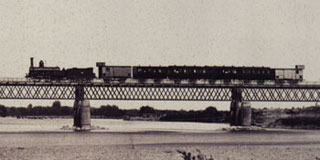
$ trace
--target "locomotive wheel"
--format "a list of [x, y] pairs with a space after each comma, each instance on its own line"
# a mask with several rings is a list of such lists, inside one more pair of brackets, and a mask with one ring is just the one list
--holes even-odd
[[189, 82], [191, 84], [195, 84], [197, 80], [198, 79], [190, 79]]
[[154, 79], [154, 83], [159, 84], [160, 84], [161, 80], [162, 79]]
[[109, 79], [104, 79], [105, 84], [106, 83], [110, 83], [111, 80]]
[[174, 79], [174, 81], [173, 79], [174, 83], [180, 83], [182, 81], [178, 79]]
[[146, 79], [139, 79], [139, 81], [138, 79], [139, 83], [145, 83]]
[[224, 82], [223, 83], [227, 84], [231, 83], [231, 80], [230, 79], [226, 79], [222, 81]]
[[215, 84], [215, 80], [210, 79], [209, 81], [208, 79], [209, 84]]
[[251, 82], [250, 80], [244, 80], [244, 84], [247, 84]]
[[124, 78], [120, 78], [117, 80], [121, 83], [125, 83], [126, 79]]

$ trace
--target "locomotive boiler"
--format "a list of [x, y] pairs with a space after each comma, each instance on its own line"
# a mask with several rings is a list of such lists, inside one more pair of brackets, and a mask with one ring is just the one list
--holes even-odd
[[34, 80], [53, 80], [58, 81], [62, 80], [79, 81], [89, 81], [97, 77], [95, 75], [93, 72], [93, 68], [77, 68], [63, 69], [61, 70], [59, 66], [53, 67], [47, 67], [41, 59], [38, 67], [35, 67], [33, 63], [33, 59], [31, 56], [30, 63], [29, 72], [26, 76], [26, 78]]

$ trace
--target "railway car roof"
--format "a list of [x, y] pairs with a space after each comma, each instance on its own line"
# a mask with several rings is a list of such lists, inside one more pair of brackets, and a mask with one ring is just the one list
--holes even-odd
[[106, 67], [124, 67], [122, 68], [132, 67], [130, 66], [103, 66]]
[[31, 67], [32, 70], [60, 70], [60, 68], [58, 67]]

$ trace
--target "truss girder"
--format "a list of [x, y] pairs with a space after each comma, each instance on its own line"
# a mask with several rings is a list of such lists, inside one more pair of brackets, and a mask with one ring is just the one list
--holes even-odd
[[183, 101], [231, 101], [231, 95], [230, 88], [195, 88], [187, 87], [189, 88], [171, 87], [85, 87], [84, 89], [86, 94], [85, 95], [85, 99], [100, 100], [98, 99], [121, 100], [162, 100]]
[[[85, 99], [94, 100], [157, 100], [180, 101], [232, 101], [232, 87], [168, 87], [124, 86], [83, 86], [85, 92], [84, 97]], [[320, 88], [285, 88], [277, 87], [273, 88], [269, 87], [265, 88], [261, 87], [235, 87], [241, 89], [241, 96], [243, 101], [304, 101], [315, 102], [320, 100]], [[70, 99], [74, 100], [76, 98], [75, 93], [75, 88], [78, 86], [58, 85], [0, 85], [0, 99]]]
[[310, 102], [316, 102], [320, 100], [320, 89], [314, 88], [243, 88], [242, 91], [242, 98], [246, 101], [293, 101], [299, 102], [303, 101]]
[[71, 86], [41, 86], [29, 85], [31, 86], [25, 85], [0, 85], [0, 99], [75, 99], [75, 87]]

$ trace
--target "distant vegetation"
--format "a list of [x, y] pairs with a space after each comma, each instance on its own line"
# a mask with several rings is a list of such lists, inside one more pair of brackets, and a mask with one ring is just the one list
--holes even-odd
[[[208, 107], [204, 110], [194, 110], [188, 111], [182, 110], [178, 111], [174, 110], [157, 110], [152, 107], [148, 106], [143, 106], [139, 109], [121, 109], [117, 106], [113, 105], [103, 105], [98, 108], [91, 107], [91, 114], [92, 118], [105, 118], [122, 119], [128, 117], [141, 117], [146, 118], [153, 117], [157, 117], [157, 120], [164, 121], [201, 122], [221, 122], [228, 123], [229, 111], [219, 111], [214, 107]], [[51, 106], [33, 106], [30, 104], [26, 107], [8, 107], [0, 104], [0, 116], [3, 117], [11, 116], [12, 117], [16, 117], [41, 116], [67, 116], [72, 117], [74, 112], [73, 107], [67, 106], [61, 106], [61, 103], [59, 101], [55, 101]]]
[[308, 107], [299, 108], [283, 109], [270, 109], [266, 108], [262, 109], [253, 109], [252, 112], [252, 119], [253, 125], [264, 127], [279, 128], [287, 128], [308, 129], [319, 129], [320, 127], [320, 107], [318, 106], [312, 106]]
[[61, 106], [61, 105], [59, 101], [55, 101], [52, 105], [51, 107], [37, 106], [32, 106], [32, 104], [30, 104], [26, 107], [9, 107], [2, 105], [0, 105], [0, 116], [3, 117], [11, 116], [12, 117], [31, 116], [64, 116], [73, 115], [73, 108], [71, 107], [65, 106]]
[[166, 111], [166, 115], [161, 118], [160, 120], [163, 121], [175, 121], [194, 122], [221, 122], [225, 123], [229, 122], [229, 111], [219, 111], [214, 107], [209, 107], [204, 110], [196, 111], [193, 110], [189, 111], [179, 110], [181, 111]]
[[[192, 110], [188, 111], [184, 110], [158, 110], [149, 106], [143, 106], [138, 109], [121, 109], [117, 106], [113, 105], [103, 105], [98, 108], [91, 107], [91, 114], [92, 118], [126, 119], [137, 120], [148, 120], [165, 121], [188, 122], [228, 123], [230, 114], [229, 111], [219, 111], [214, 107], [210, 106], [203, 110]], [[320, 106], [312, 106], [310, 107], [283, 109], [271, 109], [267, 108], [261, 109], [252, 109], [252, 125], [271, 128], [298, 128], [311, 129], [320, 128]], [[30, 104], [26, 107], [11, 107], [0, 105], [0, 117], [15, 117], [19, 118], [32, 117], [73, 117], [74, 107], [66, 106], [61, 106], [60, 101], [56, 101], [50, 106], [34, 106]]]

